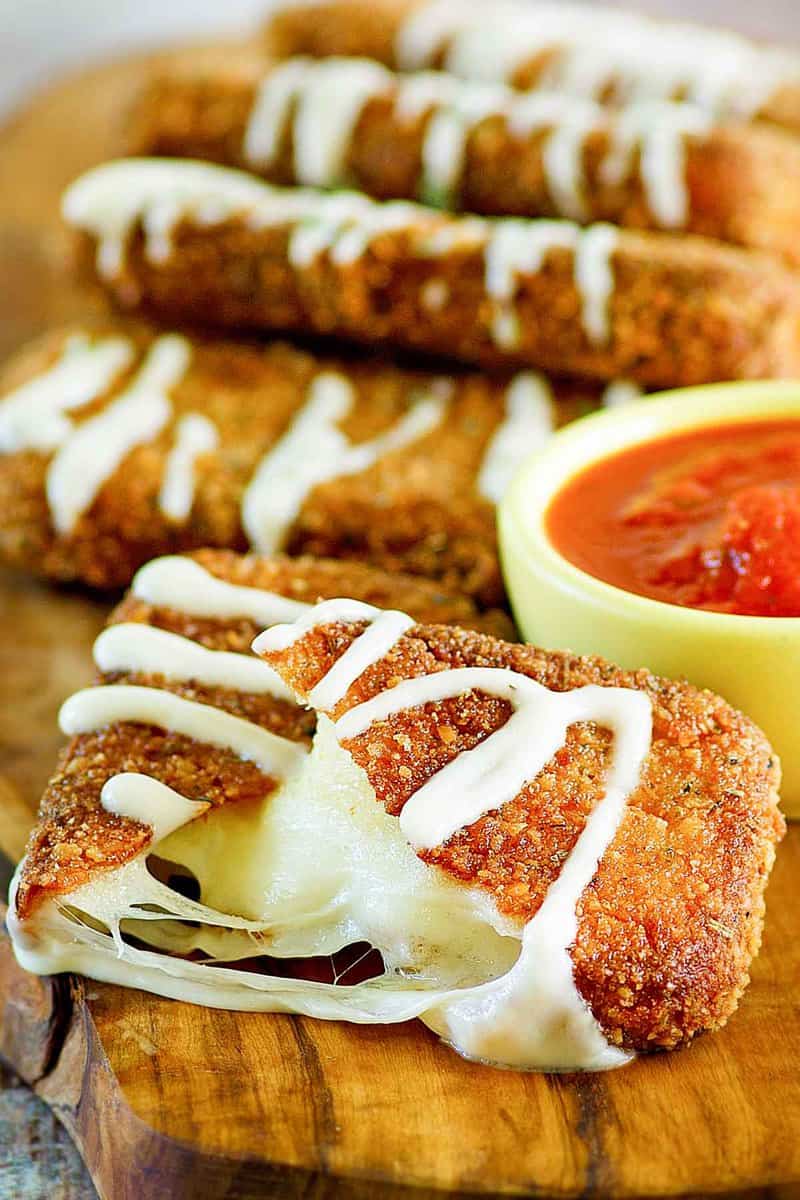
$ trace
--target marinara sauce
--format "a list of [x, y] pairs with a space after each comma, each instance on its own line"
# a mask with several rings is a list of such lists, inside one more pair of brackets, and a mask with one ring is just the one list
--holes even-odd
[[550, 543], [568, 560], [587, 573], [624, 590], [672, 604], [741, 615], [800, 616], [800, 420], [773, 420], [708, 427], [639, 444], [591, 465], [568, 482], [553, 499], [545, 516]]

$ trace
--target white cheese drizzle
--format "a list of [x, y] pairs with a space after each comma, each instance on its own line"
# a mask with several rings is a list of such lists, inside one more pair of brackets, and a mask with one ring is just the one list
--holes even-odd
[[[334, 725], [338, 740], [346, 741], [398, 713], [475, 692], [507, 700], [513, 708], [511, 718], [476, 747], [459, 754], [424, 783], [407, 801], [399, 818], [402, 833], [417, 850], [432, 849], [514, 797], [536, 777], [563, 742], [570, 725], [590, 720], [610, 729], [614, 737], [604, 796], [596, 805], [556, 881], [550, 887], [540, 908], [523, 932], [521, 955], [511, 971], [495, 980], [452, 996], [423, 1018], [470, 1057], [552, 1069], [601, 1069], [621, 1064], [631, 1056], [609, 1044], [575, 984], [569, 950], [577, 934], [577, 906], [622, 821], [628, 796], [636, 788], [652, 739], [652, 711], [649, 696], [633, 689], [590, 686], [554, 693], [527, 677], [507, 669], [482, 667], [447, 670], [403, 681], [343, 714]], [[364, 632], [351, 644], [349, 665], [332, 693], [336, 701], [342, 697], [341, 684], [378, 662], [406, 630], [399, 621], [375, 638]], [[320, 605], [316, 624], [370, 620], [363, 607], [345, 599]], [[299, 634], [279, 626], [262, 634], [253, 645], [257, 653], [290, 645]], [[300, 636], [315, 625], [313, 611], [299, 622]], [[327, 700], [325, 675], [316, 686]]]
[[609, 152], [600, 166], [600, 177], [610, 184], [621, 184], [630, 174], [635, 153], [639, 149], [639, 171], [650, 211], [661, 228], [677, 229], [685, 225], [689, 206], [685, 165], [685, 142], [687, 137], [705, 135], [711, 127], [711, 117], [703, 109], [685, 104], [645, 101], [621, 109], [614, 120], [614, 134]]
[[605, 345], [610, 339], [609, 305], [614, 291], [614, 274], [611, 260], [619, 242], [619, 230], [613, 225], [597, 223], [581, 231], [576, 247], [573, 266], [575, 283], [582, 300], [582, 322], [588, 338], [595, 345]]
[[611, 225], [596, 224], [583, 229], [573, 223], [564, 221], [532, 221], [505, 219], [494, 221], [485, 252], [487, 293], [495, 302], [494, 340], [505, 348], [513, 348], [519, 341], [520, 332], [513, 303], [519, 275], [535, 275], [541, 268], [547, 255], [554, 249], [567, 249], [572, 253], [574, 281], [581, 299], [582, 321], [587, 337], [593, 344], [604, 344], [610, 337], [608, 308], [614, 284], [611, 259], [617, 245], [618, 231]]
[[723, 118], [748, 118], [757, 113], [787, 79], [800, 77], [800, 56], [755, 45], [737, 34], [572, 3], [521, 4], [508, 0], [488, 6], [457, 0], [435, 0], [415, 8], [398, 32], [394, 55], [402, 71], [423, 69], [444, 53], [444, 69], [462, 77], [509, 81], [520, 67], [546, 54], [546, 67], [539, 73], [535, 85], [590, 97], [604, 97], [612, 89], [615, 100], [687, 98]]
[[[65, 199], [66, 216], [99, 239], [99, 258], [104, 261], [108, 256], [102, 247], [110, 236], [115, 246], [139, 218], [146, 231], [152, 228], [152, 206], [171, 214], [170, 221], [159, 220], [159, 240], [155, 250], [160, 258], [172, 224], [204, 207], [204, 220], [234, 213], [254, 228], [287, 223], [292, 227], [288, 252], [291, 265], [300, 270], [325, 251], [336, 266], [354, 263], [376, 237], [390, 230], [409, 229], [416, 237], [413, 252], [425, 257], [445, 254], [456, 244], [485, 244], [486, 288], [492, 298], [507, 301], [498, 307], [495, 337], [501, 345], [513, 345], [518, 334], [508, 284], [521, 271], [536, 272], [550, 248], [561, 245], [575, 252], [574, 277], [581, 294], [584, 327], [591, 340], [602, 343], [608, 337], [606, 304], [613, 281], [609, 260], [616, 244], [613, 226], [595, 225], [584, 231], [570, 222], [509, 219], [439, 218], [432, 211], [407, 202], [376, 203], [359, 194], [342, 193], [330, 194], [273, 188], [234, 171], [192, 163], [126, 160], [95, 169], [72, 186]], [[242, 178], [256, 197], [249, 206], [242, 201]], [[116, 187], [119, 192], [119, 208], [110, 200]], [[169, 185], [170, 172], [175, 176], [175, 188]]]
[[441, 395], [424, 395], [388, 430], [367, 442], [352, 444], [337, 425], [348, 414], [355, 399], [354, 389], [347, 378], [335, 372], [323, 372], [316, 376], [310, 387], [306, 403], [283, 436], [263, 458], [246, 490], [242, 504], [242, 522], [251, 545], [263, 552], [273, 552], [282, 546], [288, 531], [313, 487], [322, 482], [362, 472], [388, 453], [405, 447], [433, 430], [442, 421], [445, 411], [445, 402]]
[[[68, 224], [98, 236], [97, 269], [102, 278], [113, 278], [122, 270], [131, 229], [141, 218], [145, 237], [145, 251], [153, 261], [165, 261], [171, 250], [171, 232], [181, 219], [190, 215], [201, 224], [218, 224], [263, 200], [263, 184], [242, 172], [227, 172], [222, 187], [217, 167], [202, 163], [149, 159], [130, 159], [102, 165], [83, 174], [64, 193], [61, 212]], [[299, 219], [303, 206], [300, 198], [294, 204], [287, 202], [286, 207]]]
[[[422, 202], [444, 208], [458, 207], [468, 139], [477, 125], [487, 117], [501, 116], [511, 134], [521, 139], [541, 129], [547, 133], [542, 149], [545, 179], [558, 215], [581, 221], [587, 218], [583, 157], [587, 136], [603, 129], [611, 139], [608, 153], [601, 166], [601, 176], [610, 184], [621, 184], [630, 174], [640, 150], [639, 171], [650, 213], [659, 225], [673, 229], [687, 223], [688, 199], [685, 183], [684, 138], [707, 133], [713, 123], [710, 113], [686, 103], [636, 102], [614, 114], [592, 100], [559, 92], [519, 93], [504, 85], [457, 79], [440, 72], [422, 72], [402, 78], [367, 60], [340, 58], [317, 60], [297, 58], [278, 65], [265, 76], [256, 97], [245, 137], [245, 159], [254, 168], [268, 169], [274, 162], [283, 139], [291, 128], [294, 151], [294, 172], [297, 183], [330, 188], [344, 185], [343, 165], [364, 103], [376, 95], [394, 92], [394, 112], [402, 123], [428, 113], [422, 150], [422, 172], [417, 191]], [[349, 216], [351, 202], [346, 201], [345, 216]]]
[[306, 753], [303, 747], [213, 706], [192, 701], [162, 689], [133, 685], [114, 685], [89, 687], [75, 693], [63, 703], [58, 719], [63, 733], [73, 735], [98, 731], [116, 722], [129, 722], [156, 726], [210, 745], [231, 751], [243, 759], [252, 762], [265, 774], [283, 776], [300, 762]]
[[504, 115], [509, 99], [505, 89], [486, 86], [480, 88], [456, 87], [450, 102], [435, 108], [427, 122], [422, 149], [422, 174], [419, 185], [419, 199], [436, 207], [451, 208], [458, 205], [468, 140], [472, 132], [480, 122], [491, 116]]
[[644, 394], [640, 386], [632, 381], [620, 379], [611, 382], [606, 386], [602, 394], [601, 401], [602, 406], [608, 408], [614, 408], [640, 399]]
[[108, 779], [101, 790], [101, 805], [107, 812], [134, 820], [151, 826], [153, 841], [159, 841], [205, 812], [211, 807], [208, 802], [191, 800], [154, 778], [134, 772], [123, 772]]
[[81, 515], [90, 507], [101, 489], [132, 450], [158, 436], [172, 416], [168, 392], [181, 378], [189, 366], [191, 345], [179, 335], [164, 335], [153, 343], [142, 366], [127, 387], [101, 412], [75, 428], [60, 445], [47, 470], [46, 491], [54, 527], [61, 535], [70, 533]]
[[486, 450], [477, 481], [477, 490], [492, 503], [499, 504], [518, 468], [526, 458], [544, 445], [554, 430], [554, 406], [551, 386], [543, 375], [533, 372], [524, 372], [515, 376], [505, 393], [505, 417], [495, 431]]
[[86, 334], [76, 334], [67, 339], [56, 362], [45, 371], [5, 396], [0, 403], [0, 453], [13, 453], [24, 450], [51, 451], [61, 445], [74, 429], [73, 423], [66, 413], [86, 405], [102, 396], [133, 359], [133, 346], [127, 339], [116, 337], [105, 338], [92, 344]]
[[234, 584], [216, 577], [195, 560], [177, 555], [157, 558], [143, 566], [135, 575], [131, 589], [134, 596], [153, 606], [176, 610], [194, 617], [219, 620], [248, 619], [264, 627], [297, 619], [312, 608], [308, 604], [258, 588]]
[[217, 449], [219, 442], [218, 430], [210, 419], [199, 413], [188, 413], [179, 420], [176, 426], [174, 444], [167, 457], [162, 485], [158, 501], [161, 511], [174, 522], [183, 523], [188, 520], [194, 502], [195, 486], [195, 466], [198, 458]]
[[275, 673], [258, 659], [245, 654], [211, 650], [190, 639], [150, 625], [136, 622], [126, 622], [108, 626], [97, 638], [94, 645], [94, 660], [99, 670], [106, 674], [117, 672], [158, 675], [173, 681], [195, 681], [205, 685], [255, 694], [264, 694], [291, 700], [292, 694]]
[[[155, 725], [231, 751], [255, 764], [267, 774], [284, 778], [306, 756], [303, 747], [213, 706], [186, 699], [163, 689], [129, 684], [107, 684], [79, 691], [63, 704], [59, 717], [62, 731], [70, 735], [94, 731], [121, 720]], [[292, 692], [270, 667], [250, 655], [209, 649], [188, 638], [143, 623], [127, 622], [109, 626], [96, 639], [93, 652], [96, 667], [105, 674], [116, 672], [157, 675], [171, 681], [192, 681], [236, 691], [292, 700]], [[134, 582], [133, 595], [189, 613], [184, 599], [194, 599], [194, 614], [222, 619], [251, 614], [262, 624], [302, 614], [311, 607], [259, 589], [238, 587], [217, 579], [192, 560], [175, 556], [155, 560], [139, 571]], [[155, 841], [166, 836], [205, 811], [209, 804], [190, 800], [149, 776], [128, 771], [110, 778], [102, 788], [101, 803], [108, 811], [152, 825]]]

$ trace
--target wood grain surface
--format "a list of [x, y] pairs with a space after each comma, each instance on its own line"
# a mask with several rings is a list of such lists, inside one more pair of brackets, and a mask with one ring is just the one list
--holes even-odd
[[[545, 1076], [496, 1071], [462, 1061], [417, 1023], [388, 1028], [354, 1027], [299, 1018], [205, 1010], [91, 982], [35, 979], [18, 970], [6, 942], [0, 944], [0, 1053], [45, 1101], [74, 1136], [102, 1197], [129, 1200], [264, 1196], [394, 1200], [414, 1185], [417, 1196], [485, 1194], [635, 1197], [726, 1194], [794, 1196], [800, 1183], [800, 917], [796, 895], [800, 873], [800, 827], [783, 843], [768, 895], [769, 916], [764, 947], [742, 1008], [722, 1034], [702, 1038], [691, 1050], [642, 1060], [623, 1070], [599, 1076]], [[71, 283], [56, 207], [62, 186], [84, 166], [116, 152], [125, 105], [147, 65], [135, 62], [94, 71], [40, 99], [0, 137], [0, 178], [15, 180], [14, 188], [0, 188], [0, 325], [4, 349], [56, 319], [79, 314], [98, 302]], [[20, 853], [40, 789], [50, 772], [60, 740], [54, 719], [61, 700], [91, 675], [89, 648], [108, 606], [77, 591], [51, 590], [8, 573], [0, 575], [0, 844], [11, 858]]]

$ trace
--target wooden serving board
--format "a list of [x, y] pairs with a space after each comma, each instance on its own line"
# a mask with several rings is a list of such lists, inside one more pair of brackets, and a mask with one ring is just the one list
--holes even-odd
[[[369, 1029], [291, 1017], [211, 1011], [73, 978], [39, 980], [18, 970], [6, 940], [0, 943], [0, 1052], [53, 1108], [75, 1138], [102, 1198], [128, 1200], [269, 1196], [387, 1200], [415, 1187], [419, 1196], [484, 1194], [640, 1197], [719, 1194], [795, 1196], [800, 1185], [800, 934], [800, 826], [784, 842], [770, 887], [767, 934], [744, 1005], [723, 1033], [703, 1038], [689, 1051], [642, 1060], [624, 1070], [596, 1076], [544, 1076], [496, 1071], [462, 1061], [419, 1024]], [[147, 65], [142, 59], [94, 71], [47, 93], [0, 135], [0, 341], [4, 350], [48, 323], [86, 311], [96, 301], [81, 292], [65, 273], [64, 242], [57, 228], [57, 199], [63, 185], [83, 167], [117, 151], [122, 111]], [[57, 705], [91, 675], [90, 647], [108, 606], [77, 592], [52, 589], [0, 572], [0, 847], [16, 860], [61, 740], [56, 727]]]

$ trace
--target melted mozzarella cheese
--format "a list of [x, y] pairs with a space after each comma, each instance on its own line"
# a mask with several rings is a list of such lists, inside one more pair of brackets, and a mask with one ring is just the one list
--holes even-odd
[[[20, 923], [13, 902], [9, 925], [18, 959], [40, 972], [71, 969], [171, 996], [223, 1007], [297, 1012], [356, 1021], [396, 1021], [418, 1016], [469, 1057], [520, 1068], [597, 1070], [622, 1065], [631, 1056], [608, 1043], [575, 985], [569, 949], [577, 934], [577, 904], [617, 831], [651, 742], [651, 700], [639, 691], [591, 686], [557, 694], [510, 670], [464, 667], [405, 680], [345, 713], [334, 725], [321, 713], [311, 754], [240, 719], [154, 688], [112, 685], [79, 692], [61, 710], [64, 731], [81, 733], [118, 720], [144, 721], [227, 747], [278, 777], [278, 787], [258, 803], [207, 810], [207, 805], [140, 775], [116, 775], [104, 786], [101, 801], [109, 811], [150, 824], [156, 843], [132, 861], [63, 897], [45, 901], [30, 921]], [[517, 794], [561, 745], [570, 725], [590, 719], [615, 734], [605, 790], [540, 908], [524, 927], [501, 914], [488, 894], [463, 886], [419, 858], [414, 847], [434, 847]], [[412, 794], [398, 820], [384, 811], [365, 773], [341, 745], [391, 715], [471, 691], [501, 697], [512, 705], [511, 719], [471, 750], [459, 754]], [[366, 627], [314, 688], [319, 704], [334, 705], [362, 673], [382, 658], [413, 624], [408, 617], [352, 601], [334, 599], [302, 614], [296, 625], [269, 629], [257, 639], [259, 648], [286, 647], [320, 623], [366, 621]], [[259, 954], [290, 957], [328, 954], [362, 940], [381, 951], [384, 974], [354, 986], [333, 986], [239, 971], [223, 964]], [[200, 901], [189, 900], [150, 875], [145, 858], [151, 852], [192, 872], [200, 886]], [[101, 641], [98, 659], [131, 661], [123, 631], [121, 647]], [[201, 950], [220, 966], [187, 960], [190, 950]], [[173, 667], [189, 664], [181, 648]]]

